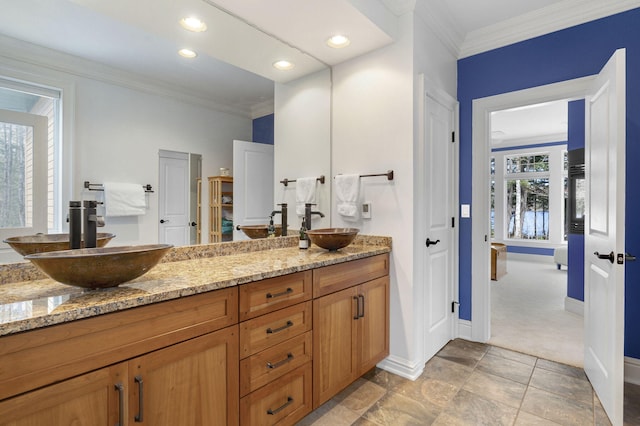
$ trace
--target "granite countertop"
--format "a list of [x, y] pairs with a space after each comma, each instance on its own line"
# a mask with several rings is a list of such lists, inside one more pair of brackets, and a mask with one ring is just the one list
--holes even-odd
[[87, 290], [62, 284], [50, 279], [41, 279], [0, 284], [0, 336], [26, 331], [149, 304], [224, 288], [259, 280], [390, 252], [390, 245], [371, 245], [365, 244], [353, 244], [336, 252], [332, 252], [313, 246], [307, 250], [300, 250], [296, 247], [287, 247], [161, 263], [143, 276], [114, 288], [93, 290]]

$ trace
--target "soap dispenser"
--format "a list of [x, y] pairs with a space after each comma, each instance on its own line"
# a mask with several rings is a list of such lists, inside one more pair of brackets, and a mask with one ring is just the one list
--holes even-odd
[[273, 221], [273, 216], [270, 216], [270, 221], [268, 227], [268, 238], [275, 238], [275, 227]]
[[310, 244], [308, 235], [307, 234], [306, 221], [304, 217], [303, 216], [301, 227], [299, 233], [299, 248], [302, 249], [308, 249]]

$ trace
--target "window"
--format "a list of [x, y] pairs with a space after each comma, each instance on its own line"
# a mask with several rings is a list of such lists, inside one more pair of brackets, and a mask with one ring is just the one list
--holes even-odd
[[4, 237], [22, 232], [59, 232], [60, 224], [59, 210], [58, 171], [60, 144], [60, 91], [42, 87], [33, 84], [0, 78], [0, 168], [1, 172], [0, 181], [0, 232]]
[[531, 243], [558, 243], [566, 239], [566, 219], [564, 214], [566, 206], [566, 144], [555, 144], [550, 146], [530, 147], [528, 151], [507, 148], [494, 151], [491, 161], [491, 216], [492, 238], [500, 240], [516, 240]]

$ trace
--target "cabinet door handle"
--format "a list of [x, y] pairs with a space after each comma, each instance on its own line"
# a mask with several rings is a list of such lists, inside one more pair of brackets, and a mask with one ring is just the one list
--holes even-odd
[[[359, 309], [358, 310], [358, 314], [359, 318], [360, 318], [364, 317], [365, 311], [365, 300], [364, 295], [358, 295], [359, 302], [358, 305]], [[361, 312], [360, 309], [360, 305], [361, 307]], [[360, 302], [361, 300], [361, 304]]]
[[292, 402], [293, 404], [293, 398], [289, 396], [288, 398], [287, 396], [287, 402], [286, 402], [281, 406], [275, 409], [268, 409], [267, 412], [268, 415], [274, 415], [281, 411], [291, 404]]
[[359, 308], [360, 304], [359, 301], [358, 296], [353, 296], [353, 300], [355, 301], [355, 315], [353, 318], [354, 320], [358, 320], [360, 318], [359, 313]]
[[294, 359], [294, 355], [292, 353], [288, 353], [286, 358], [282, 360], [275, 363], [267, 362], [266, 364], [267, 368], [272, 369], [278, 368], [279, 367], [289, 362]]
[[282, 326], [274, 329], [270, 328], [267, 328], [266, 331], [267, 334], [271, 334], [279, 332], [284, 330], [294, 325], [292, 321], [290, 320], [288, 320], [285, 325]]
[[143, 399], [144, 401], [143, 394], [144, 393], [143, 386], [143, 381], [142, 376], [139, 375], [135, 376], [134, 381], [138, 384], [139, 392], [139, 396], [138, 400], [139, 405], [138, 409], [138, 413], [135, 417], [135, 422], [143, 422]]
[[118, 392], [118, 399], [119, 407], [118, 422], [115, 426], [124, 426], [124, 387], [122, 383], [117, 383], [116, 385], [115, 383], [115, 388]]
[[271, 294], [273, 293], [267, 293], [266, 296], [267, 299], [280, 297], [283, 296], [287, 295], [293, 292], [293, 290], [292, 288], [288, 288], [284, 291], [279, 293]]

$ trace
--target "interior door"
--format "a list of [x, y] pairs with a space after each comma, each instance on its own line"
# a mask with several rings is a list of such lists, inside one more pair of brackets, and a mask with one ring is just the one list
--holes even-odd
[[159, 207], [159, 242], [171, 244], [176, 246], [189, 245], [190, 239], [189, 195], [190, 191], [189, 178], [189, 157], [187, 153], [176, 152], [161, 150], [159, 154], [159, 187], [158, 191]]
[[[233, 162], [234, 180], [233, 184], [234, 204], [234, 225], [258, 225], [268, 223], [268, 217], [274, 209], [274, 164], [273, 145], [234, 140], [233, 151]], [[246, 235], [234, 226], [233, 240], [249, 239]]]
[[625, 49], [615, 52], [595, 80], [586, 99], [586, 125], [585, 158], [587, 190], [585, 200], [587, 208], [585, 226], [585, 371], [613, 425], [623, 425], [624, 368], [624, 309], [625, 161], [626, 136], [625, 131]]
[[427, 94], [425, 106], [425, 164], [429, 164], [425, 174], [427, 195], [425, 208], [426, 236], [424, 249], [425, 309], [426, 332], [425, 341], [425, 359], [429, 359], [452, 338], [452, 324], [454, 317], [452, 306], [453, 298], [453, 273], [454, 259], [453, 246], [454, 230], [452, 221], [455, 216], [454, 199], [455, 190], [454, 183], [454, 145], [452, 141], [455, 112], [455, 103], [446, 103]]
[[[0, 167], [4, 178], [0, 180], [0, 241], [12, 236], [34, 234], [39, 232], [47, 233], [47, 138], [48, 122], [47, 117], [27, 113], [4, 110], [0, 110], [0, 149], [5, 153], [0, 160]], [[5, 244], [0, 242], [2, 250], [9, 247]]]

